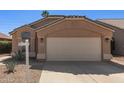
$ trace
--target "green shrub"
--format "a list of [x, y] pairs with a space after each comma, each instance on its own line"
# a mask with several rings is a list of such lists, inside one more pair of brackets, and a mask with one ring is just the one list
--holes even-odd
[[25, 56], [21, 50], [19, 50], [19, 51], [15, 53], [14, 59], [18, 61], [20, 60], [24, 60], [25, 58]]
[[7, 41], [0, 41], [0, 53], [10, 53], [12, 48], [12, 43]]
[[10, 73], [14, 73], [16, 63], [13, 59], [13, 61], [7, 62], [6, 63], [7, 72]]

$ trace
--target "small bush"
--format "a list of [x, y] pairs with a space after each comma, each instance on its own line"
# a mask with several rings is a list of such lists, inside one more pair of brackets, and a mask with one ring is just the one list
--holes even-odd
[[0, 53], [10, 53], [12, 48], [12, 43], [7, 41], [0, 41]]
[[19, 50], [19, 51], [15, 53], [14, 59], [17, 61], [24, 60], [25, 58], [25, 56], [21, 50]]
[[6, 63], [7, 72], [10, 73], [14, 73], [16, 63], [13, 59], [13, 61], [7, 62]]

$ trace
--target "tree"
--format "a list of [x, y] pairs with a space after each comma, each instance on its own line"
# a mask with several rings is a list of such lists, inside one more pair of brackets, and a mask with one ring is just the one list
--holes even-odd
[[41, 15], [43, 16], [41, 17], [47, 17], [49, 14], [49, 12], [45, 10], [46, 11], [43, 11]]

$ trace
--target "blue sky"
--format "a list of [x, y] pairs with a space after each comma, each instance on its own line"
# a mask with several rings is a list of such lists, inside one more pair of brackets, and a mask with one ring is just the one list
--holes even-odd
[[[38, 10], [0, 10], [0, 32], [7, 34], [15, 28], [16, 28], [25, 24], [27, 24], [37, 20], [43, 17], [41, 15], [42, 11]], [[113, 10], [74, 10], [76, 11], [70, 10], [53, 10], [48, 12], [52, 15], [80, 15], [84, 16], [84, 15], [90, 18], [96, 20], [94, 19], [109, 18], [124, 18], [124, 11], [122, 10], [115, 10], [117, 11]]]

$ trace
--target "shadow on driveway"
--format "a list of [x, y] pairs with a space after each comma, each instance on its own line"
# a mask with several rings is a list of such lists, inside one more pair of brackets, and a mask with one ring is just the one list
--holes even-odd
[[[42, 61], [40, 62], [34, 59], [30, 59], [30, 65], [31, 65], [30, 69], [43, 70], [55, 72], [68, 73], [75, 74], [73, 75], [86, 74], [102, 75], [107, 75], [107, 76], [111, 74], [113, 74], [124, 73], [124, 65], [116, 64], [118, 63], [108, 62], [65, 62], [67, 61], [63, 62], [46, 62]], [[13, 59], [9, 58], [1, 61], [0, 62], [4, 64], [7, 62], [12, 61], [12, 60]], [[25, 64], [25, 60], [24, 62], [18, 64]]]
[[[96, 75], [94, 74], [99, 75], [107, 75], [107, 76], [111, 74], [124, 73], [124, 69], [117, 67], [116, 65], [110, 64], [106, 62], [45, 62], [43, 68], [43, 70], [48, 71], [56, 72], [67, 73], [71, 73], [75, 75], [84, 74], [92, 74]], [[41, 67], [37, 68], [39, 67], [33, 67], [32, 65], [31, 69], [38, 69], [42, 70], [42, 69]]]

